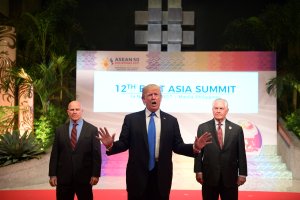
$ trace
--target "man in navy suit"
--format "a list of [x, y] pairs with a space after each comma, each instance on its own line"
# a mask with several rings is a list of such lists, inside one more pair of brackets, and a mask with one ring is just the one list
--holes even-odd
[[[205, 134], [200, 138], [196, 138], [194, 144], [185, 144], [182, 139], [177, 119], [171, 115], [160, 110], [160, 105], [162, 97], [160, 87], [154, 84], [151, 84], [144, 87], [142, 93], [142, 101], [146, 107], [144, 110], [126, 115], [122, 127], [121, 133], [118, 141], [114, 141], [115, 134], [110, 135], [106, 128], [99, 128], [99, 138], [106, 147], [108, 156], [129, 150], [129, 154], [126, 172], [126, 179], [128, 199], [131, 200], [168, 200], [172, 183], [173, 169], [172, 156], [173, 152], [183, 155], [192, 157], [200, 151], [206, 144], [210, 143], [211, 137], [209, 133]], [[148, 138], [148, 126], [150, 122], [150, 114], [154, 115], [155, 128], [156, 132], [155, 147], [155, 154], [154, 168], [149, 168], [149, 162], [150, 154]]]
[[[211, 133], [212, 137], [212, 143], [204, 147], [195, 159], [194, 170], [196, 174], [196, 179], [202, 186], [202, 194], [203, 200], [218, 200], [220, 194], [222, 200], [238, 200], [238, 186], [242, 185], [246, 182], [247, 170], [247, 165], [245, 149], [244, 136], [242, 127], [226, 119], [226, 116], [228, 112], [228, 102], [224, 99], [216, 99], [213, 103], [212, 110], [214, 118], [211, 120], [199, 125], [197, 135], [199, 138], [202, 134]], [[217, 137], [219, 132], [219, 138]]]
[[[82, 119], [82, 110], [80, 102], [76, 101], [73, 101], [69, 103], [67, 111], [70, 121], [56, 129], [55, 136], [50, 159], [49, 168], [49, 174], [50, 178], [49, 182], [52, 187], [56, 186], [56, 194], [57, 200], [74, 200], [75, 193], [79, 200], [93, 200], [92, 186], [97, 184], [101, 173], [101, 154], [99, 141], [96, 137], [98, 136], [98, 131], [96, 127]], [[75, 138], [71, 139], [73, 134]], [[73, 144], [70, 142], [74, 139]]]

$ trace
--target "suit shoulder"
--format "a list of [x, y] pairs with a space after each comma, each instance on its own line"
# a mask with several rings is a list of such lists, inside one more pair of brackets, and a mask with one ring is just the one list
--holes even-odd
[[214, 120], [211, 120], [204, 122], [198, 125], [201, 126], [206, 126], [210, 124], [213, 124], [214, 122]]
[[145, 115], [145, 110], [140, 111], [131, 113], [130, 113], [126, 115], [125, 114], [125, 118], [131, 118], [143, 115]]
[[55, 129], [57, 130], [61, 130], [66, 128], [67, 126], [68, 128], [69, 123], [68, 122], [63, 124], [62, 124]]
[[229, 124], [227, 125], [229, 125], [235, 128], [239, 128], [242, 129], [242, 127], [238, 124], [228, 120], [225, 122]]
[[94, 125], [84, 120], [83, 121], [83, 125], [88, 126], [92, 128], [96, 128], [96, 129], [98, 128]]
[[174, 120], [176, 120], [178, 119], [174, 116], [170, 114], [163, 111], [159, 111], [162, 113], [160, 113], [162, 118], [166, 118]]

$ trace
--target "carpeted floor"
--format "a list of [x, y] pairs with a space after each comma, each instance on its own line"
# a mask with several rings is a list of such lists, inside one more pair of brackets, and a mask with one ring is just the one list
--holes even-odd
[[[0, 190], [0, 199], [3, 200], [55, 200], [55, 190]], [[239, 200], [300, 200], [300, 193], [270, 192], [244, 191], [240, 191], [239, 196]], [[125, 190], [110, 190], [106, 189], [104, 190], [98, 189], [94, 189], [94, 199], [97, 200], [113, 199], [118, 200], [126, 200], [127, 194]], [[202, 200], [201, 191], [191, 190], [172, 190], [170, 200]]]

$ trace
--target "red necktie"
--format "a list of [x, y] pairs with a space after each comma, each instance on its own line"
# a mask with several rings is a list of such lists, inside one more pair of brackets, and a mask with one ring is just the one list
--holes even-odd
[[74, 122], [73, 127], [71, 131], [71, 145], [73, 150], [74, 150], [77, 142], [77, 133], [76, 126], [79, 124], [75, 123]]
[[223, 147], [223, 134], [221, 126], [222, 126], [222, 125], [219, 121], [218, 126], [217, 132], [218, 134], [218, 139], [220, 146], [221, 150]]

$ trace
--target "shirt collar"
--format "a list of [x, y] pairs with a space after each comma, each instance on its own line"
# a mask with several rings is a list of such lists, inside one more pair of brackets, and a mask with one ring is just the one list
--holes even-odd
[[[220, 122], [222, 125], [226, 125], [225, 124], [226, 119], [224, 119], [224, 120]], [[218, 122], [215, 118], [215, 125], [217, 126], [219, 124], [219, 120]]]
[[[81, 117], [77, 122], [76, 120], [77, 125], [82, 125], [83, 123], [83, 119]], [[73, 125], [74, 123], [74, 121], [72, 120], [70, 120], [70, 124]]]
[[[145, 111], [147, 117], [149, 117], [152, 112], [150, 111], [146, 108]], [[160, 109], [158, 109], [155, 113], [156, 117], [160, 118]]]

